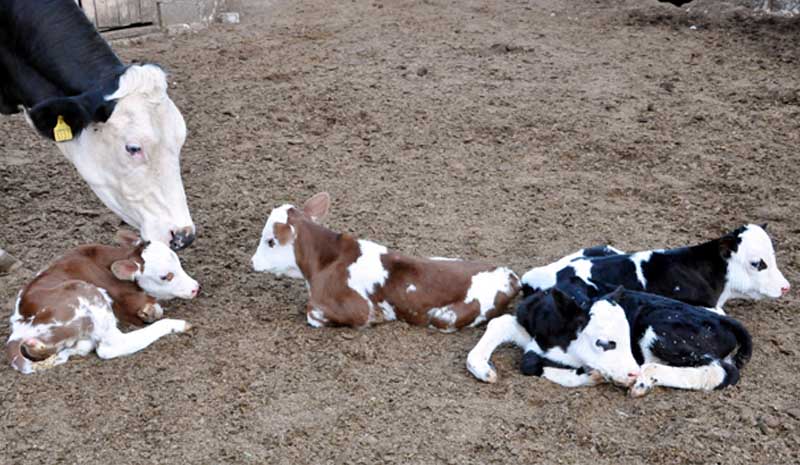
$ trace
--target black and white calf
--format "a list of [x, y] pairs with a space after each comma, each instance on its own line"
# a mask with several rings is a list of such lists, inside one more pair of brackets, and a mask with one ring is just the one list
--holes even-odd
[[74, 0], [0, 0], [0, 114], [12, 114], [24, 111], [28, 121], [42, 136], [56, 141], [59, 149], [70, 161], [104, 204], [130, 225], [140, 230], [144, 240], [166, 242], [174, 249], [185, 248], [195, 239], [195, 229], [189, 211], [180, 172], [180, 153], [186, 137], [186, 125], [180, 112], [167, 94], [167, 79], [162, 69], [154, 65], [124, 65], [94, 28]]
[[528, 295], [520, 304], [515, 316], [505, 315], [490, 321], [484, 336], [468, 355], [467, 366], [472, 374], [482, 381], [493, 382], [498, 378], [490, 362], [491, 354], [499, 345], [510, 342], [524, 349], [521, 369], [524, 374], [541, 376], [559, 384], [570, 387], [594, 385], [605, 380], [630, 387], [632, 396], [642, 396], [656, 385], [676, 388], [710, 390], [736, 384], [739, 378], [739, 371], [750, 358], [752, 347], [750, 335], [740, 322], [673, 299], [621, 288], [597, 298], [588, 297], [581, 281], [574, 278], [566, 283], [566, 293], [558, 287]]
[[789, 291], [790, 285], [778, 268], [772, 243], [763, 226], [751, 224], [739, 228], [725, 236], [695, 246], [664, 250], [655, 250], [625, 254], [611, 247], [605, 246], [581, 250], [546, 266], [534, 268], [524, 274], [521, 280], [525, 294], [548, 289], [572, 277], [578, 277], [594, 289], [593, 295], [597, 295], [595, 282], [666, 296], [697, 306], [713, 308], [720, 313], [726, 301], [733, 298], [757, 299], [766, 298], [778, 298]]

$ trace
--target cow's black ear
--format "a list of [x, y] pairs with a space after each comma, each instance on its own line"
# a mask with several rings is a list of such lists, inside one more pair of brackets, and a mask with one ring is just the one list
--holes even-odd
[[42, 102], [33, 107], [28, 114], [35, 127], [41, 135], [50, 139], [55, 140], [55, 135], [54, 131], [60, 115], [71, 131], [73, 138], [77, 136], [92, 120], [92, 116], [83, 105], [80, 98], [72, 97], [63, 97], [50, 99]]
[[96, 122], [104, 123], [109, 119], [115, 108], [116, 100], [105, 100], [102, 92], [96, 91], [86, 93], [73, 97], [65, 97], [49, 99], [35, 106], [30, 110], [29, 115], [35, 127], [43, 136], [55, 140], [55, 128], [60, 115], [68, 126], [74, 138], [91, 123]]
[[768, 223], [763, 223], [759, 225], [765, 232], [767, 229]]

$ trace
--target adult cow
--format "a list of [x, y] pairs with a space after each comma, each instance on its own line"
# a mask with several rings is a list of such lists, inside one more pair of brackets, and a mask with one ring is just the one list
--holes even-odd
[[0, 0], [0, 113], [11, 114], [24, 111], [28, 121], [42, 136], [55, 140], [59, 149], [69, 159], [102, 202], [129, 224], [138, 229], [145, 240], [169, 243], [173, 249], [181, 249], [191, 244], [195, 237], [195, 229], [188, 208], [180, 173], [179, 156], [186, 134], [186, 127], [181, 114], [168, 96], [166, 74], [156, 65], [124, 65], [89, 21], [73, 0]]

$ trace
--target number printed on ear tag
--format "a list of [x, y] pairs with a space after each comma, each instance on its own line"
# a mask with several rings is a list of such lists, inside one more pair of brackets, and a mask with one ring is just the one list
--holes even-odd
[[63, 116], [59, 115], [57, 118], [57, 123], [54, 129], [54, 137], [56, 142], [68, 141], [73, 139], [73, 135], [70, 126], [64, 121]]

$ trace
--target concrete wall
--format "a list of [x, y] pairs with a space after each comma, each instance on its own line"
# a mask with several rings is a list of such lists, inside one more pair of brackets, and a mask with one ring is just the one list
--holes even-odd
[[218, 13], [224, 9], [225, 0], [158, 0], [161, 26], [168, 29], [175, 27], [186, 26], [193, 27], [206, 25], [214, 20]]

